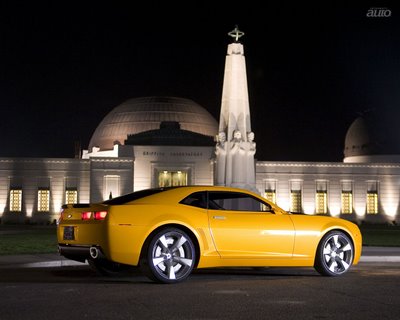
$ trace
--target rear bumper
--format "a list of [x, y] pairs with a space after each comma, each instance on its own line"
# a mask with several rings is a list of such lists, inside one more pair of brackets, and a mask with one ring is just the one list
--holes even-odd
[[59, 244], [58, 247], [58, 252], [63, 256], [66, 258], [77, 261], [81, 262], [85, 262], [88, 259], [103, 259], [105, 258], [102, 250], [101, 247], [97, 246], [80, 246], [64, 244]]

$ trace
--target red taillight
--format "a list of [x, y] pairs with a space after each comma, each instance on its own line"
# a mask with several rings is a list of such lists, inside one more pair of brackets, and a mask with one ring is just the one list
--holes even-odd
[[106, 211], [98, 211], [94, 212], [82, 212], [81, 215], [81, 219], [84, 220], [89, 220], [93, 218], [95, 220], [104, 220], [106, 217], [108, 212]]
[[82, 212], [81, 215], [82, 220], [89, 220], [91, 218], [92, 212]]
[[94, 219], [97, 220], [101, 220], [105, 219], [107, 215], [107, 211], [96, 211], [98, 212], [94, 212]]

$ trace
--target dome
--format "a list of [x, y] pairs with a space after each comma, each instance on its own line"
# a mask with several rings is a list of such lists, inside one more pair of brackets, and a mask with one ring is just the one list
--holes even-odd
[[344, 162], [387, 162], [398, 161], [400, 153], [400, 131], [398, 126], [396, 117], [390, 117], [381, 112], [381, 113], [370, 111], [359, 117], [351, 124], [346, 134], [344, 152]]
[[345, 139], [345, 146], [344, 153], [345, 157], [374, 154], [373, 142], [370, 139], [369, 129], [366, 121], [363, 117], [359, 117], [352, 123], [347, 132]]
[[101, 150], [109, 150], [113, 148], [114, 144], [123, 144], [128, 136], [151, 130], [159, 129], [161, 122], [168, 121], [172, 121], [179, 122], [181, 129], [209, 136], [215, 136], [218, 131], [218, 123], [211, 114], [200, 105], [189, 99], [173, 97], [142, 97], [127, 100], [112, 110], [100, 123], [94, 132], [89, 143], [89, 153], [93, 147], [97, 147]]

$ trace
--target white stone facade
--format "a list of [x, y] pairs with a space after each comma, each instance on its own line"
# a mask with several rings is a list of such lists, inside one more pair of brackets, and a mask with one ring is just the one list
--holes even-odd
[[[65, 194], [67, 189], [76, 189], [79, 203], [97, 202], [107, 199], [111, 191], [113, 197], [137, 190], [158, 186], [158, 178], [162, 171], [187, 173], [187, 184], [213, 185], [214, 147], [124, 146], [126, 154], [132, 155], [118, 158], [63, 159], [0, 158], [0, 217], [2, 223], [52, 223], [58, 218], [61, 206], [66, 201]], [[258, 161], [256, 165], [256, 180], [258, 192], [263, 195], [268, 191], [275, 192], [276, 203], [286, 210], [290, 209], [292, 187], [300, 191], [301, 211], [307, 214], [316, 214], [316, 193], [321, 185], [326, 193], [326, 214], [341, 217], [358, 222], [377, 222], [400, 223], [400, 164], [392, 163], [366, 163], [316, 162], [278, 162]], [[21, 212], [10, 211], [10, 191], [13, 187], [22, 190]], [[49, 211], [38, 212], [38, 189], [49, 189], [50, 197]], [[352, 193], [351, 214], [342, 214], [342, 191], [348, 191]], [[376, 192], [378, 213], [367, 213], [367, 196], [370, 191]]]
[[135, 159], [134, 170], [135, 178], [134, 185], [134, 189], [138, 190], [157, 187], [159, 186], [158, 179], [160, 174], [165, 171], [172, 172], [182, 172], [187, 174], [187, 185], [213, 185], [213, 166], [212, 159], [213, 147], [195, 147], [173, 146], [134, 146], [134, 153]]
[[[392, 163], [373, 163], [369, 164], [361, 163], [321, 162], [276, 162], [258, 161], [256, 167], [257, 187], [260, 192], [265, 195], [266, 191], [275, 192], [277, 204], [286, 210], [290, 210], [292, 185], [301, 192], [301, 212], [308, 214], [316, 214], [317, 199], [316, 194], [322, 185], [321, 191], [326, 193], [326, 214], [341, 217], [358, 222], [377, 222], [400, 223], [400, 164]], [[342, 199], [343, 192], [351, 193], [351, 213], [344, 213]], [[377, 212], [371, 212], [367, 210], [368, 194], [376, 196]]]

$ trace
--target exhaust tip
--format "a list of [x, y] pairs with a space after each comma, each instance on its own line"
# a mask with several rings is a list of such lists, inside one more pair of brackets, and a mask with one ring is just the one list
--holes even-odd
[[91, 258], [96, 259], [99, 257], [99, 252], [98, 248], [94, 247], [90, 247], [89, 252], [89, 253], [91, 257]]

